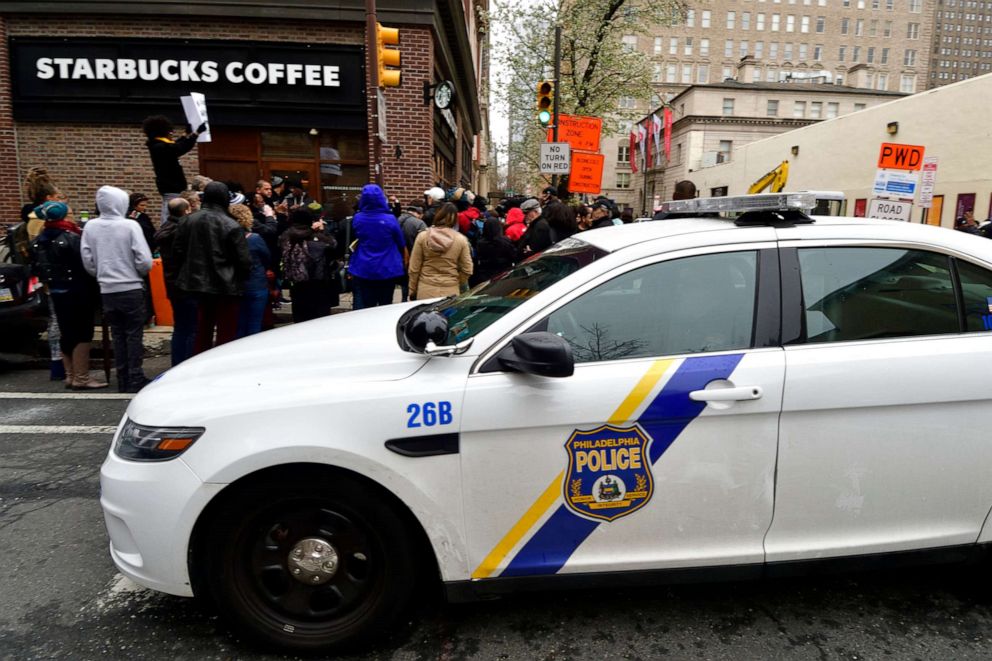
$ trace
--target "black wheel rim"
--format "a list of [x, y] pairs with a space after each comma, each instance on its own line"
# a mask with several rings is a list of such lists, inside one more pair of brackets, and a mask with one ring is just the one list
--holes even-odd
[[[257, 515], [251, 525], [245, 528], [248, 538], [241, 540], [238, 572], [240, 591], [247, 606], [257, 614], [282, 629], [293, 628], [295, 633], [304, 633], [308, 630], [325, 635], [335, 628], [343, 627], [362, 616], [380, 591], [384, 570], [380, 545], [362, 518], [331, 503], [309, 500], [297, 500], [272, 505]], [[329, 581], [320, 585], [308, 585], [298, 580], [290, 572], [288, 557], [295, 544], [306, 538], [319, 538], [333, 546], [339, 555], [338, 569]]]

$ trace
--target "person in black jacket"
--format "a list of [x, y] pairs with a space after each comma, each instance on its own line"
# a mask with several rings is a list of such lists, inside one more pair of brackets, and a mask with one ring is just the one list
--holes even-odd
[[315, 222], [313, 214], [308, 209], [297, 209], [290, 214], [290, 227], [280, 238], [280, 252], [284, 268], [284, 280], [291, 284], [292, 316], [295, 324], [330, 315], [334, 296], [333, 278], [336, 271], [336, 262], [333, 254], [336, 243], [334, 238], [324, 233], [321, 223]]
[[553, 244], [551, 230], [547, 220], [542, 217], [542, 209], [537, 199], [529, 198], [519, 206], [524, 215], [524, 221], [527, 227], [526, 231], [521, 237], [517, 245], [517, 262], [522, 261], [532, 255], [543, 251]]
[[142, 127], [147, 139], [146, 143], [154, 170], [158, 192], [163, 196], [163, 201], [160, 219], [164, 220], [168, 213], [167, 204], [169, 200], [179, 196], [188, 186], [179, 158], [192, 150], [195, 146], [199, 135], [207, 130], [207, 124], [202, 124], [194, 131], [174, 140], [172, 139], [173, 125], [167, 117], [160, 115], [147, 117], [144, 121]]
[[216, 346], [236, 339], [243, 284], [250, 272], [252, 263], [244, 231], [228, 213], [230, 195], [227, 185], [215, 181], [206, 186], [201, 210], [190, 215], [178, 228], [173, 254], [180, 268], [175, 285], [185, 293], [196, 296], [198, 306], [198, 322], [194, 353], [198, 354], [214, 346], [214, 329], [217, 333]]
[[44, 229], [30, 244], [33, 272], [47, 285], [53, 304], [60, 331], [59, 345], [64, 356], [69, 358], [71, 370], [67, 380], [67, 389], [84, 390], [106, 388], [109, 384], [89, 376], [90, 348], [94, 332], [94, 317], [100, 301], [100, 292], [96, 280], [84, 269], [81, 258], [81, 227], [65, 218], [69, 208], [62, 201], [48, 201], [34, 209], [34, 214], [44, 221]]
[[174, 244], [180, 226], [185, 223], [191, 209], [189, 202], [181, 197], [169, 201], [168, 206], [169, 215], [155, 235], [155, 239], [161, 255], [164, 280], [167, 296], [172, 306], [174, 323], [171, 345], [171, 365], [175, 366], [193, 355], [194, 350], [198, 315], [196, 298], [183, 292], [176, 287], [180, 266], [174, 254]]
[[502, 222], [497, 218], [488, 218], [484, 221], [482, 236], [476, 246], [476, 264], [472, 275], [469, 280], [469, 285], [473, 287], [488, 280], [512, 267], [516, 258], [516, 249], [512, 242], [504, 235]]

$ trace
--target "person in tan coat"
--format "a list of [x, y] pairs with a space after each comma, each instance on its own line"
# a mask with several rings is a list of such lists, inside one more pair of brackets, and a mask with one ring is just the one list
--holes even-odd
[[470, 247], [467, 238], [455, 229], [458, 211], [454, 204], [448, 203], [442, 206], [435, 215], [432, 226], [417, 235], [410, 258], [409, 269], [409, 288], [410, 298], [422, 300], [459, 294], [462, 285], [467, 283], [473, 272], [473, 266]]

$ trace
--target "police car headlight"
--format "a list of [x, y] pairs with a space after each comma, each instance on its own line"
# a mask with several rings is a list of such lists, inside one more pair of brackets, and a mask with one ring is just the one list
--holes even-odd
[[129, 419], [121, 430], [114, 447], [115, 454], [121, 458], [136, 461], [165, 461], [179, 456], [187, 449], [204, 433], [205, 429], [200, 427], [151, 427], [137, 424]]

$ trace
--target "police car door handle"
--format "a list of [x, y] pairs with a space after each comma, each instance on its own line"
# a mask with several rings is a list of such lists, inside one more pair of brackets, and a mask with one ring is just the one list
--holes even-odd
[[694, 401], [711, 402], [723, 402], [734, 401], [755, 400], [761, 398], [764, 390], [759, 386], [744, 386], [742, 387], [717, 388], [692, 391], [689, 394], [690, 399]]

